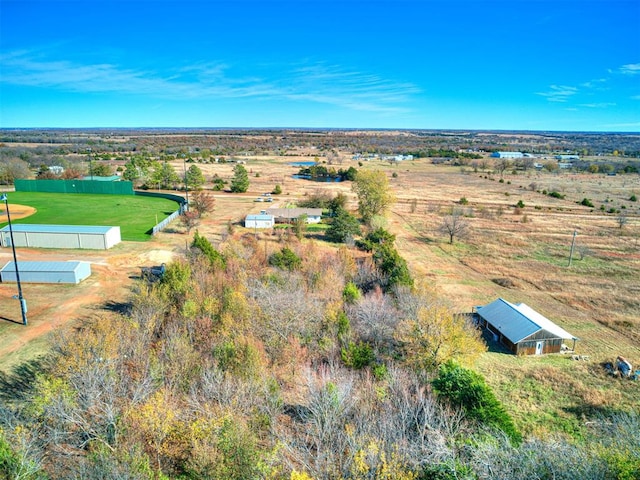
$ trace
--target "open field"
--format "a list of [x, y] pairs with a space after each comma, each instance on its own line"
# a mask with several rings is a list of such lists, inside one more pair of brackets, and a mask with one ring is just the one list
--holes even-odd
[[[493, 345], [477, 365], [524, 432], [540, 434], [557, 430], [579, 436], [583, 415], [621, 407], [640, 409], [637, 383], [610, 378], [600, 364], [622, 354], [636, 366], [640, 363], [640, 216], [639, 204], [628, 199], [640, 193], [640, 177], [636, 174], [618, 175], [530, 172], [505, 173], [502, 183], [498, 175], [450, 166], [434, 165], [426, 158], [393, 165], [380, 161], [366, 162], [361, 166], [346, 157], [335, 168], [371, 168], [386, 171], [398, 199], [388, 216], [387, 228], [397, 235], [397, 249], [406, 258], [415, 276], [431, 283], [456, 312], [467, 312], [500, 296], [512, 302], [525, 302], [580, 338], [576, 351], [590, 360], [577, 362], [566, 356], [514, 357]], [[149, 242], [140, 245], [126, 242], [95, 259], [96, 273], [79, 287], [28, 286], [24, 296], [30, 299], [34, 324], [53, 325], [56, 318], [81, 318], [89, 314], [104, 314], [104, 303], [124, 301], [139, 267], [180, 255], [189, 239], [176, 224]], [[246, 156], [251, 189], [241, 196], [215, 191], [216, 210], [198, 226], [199, 231], [217, 244], [226, 238], [229, 223], [239, 225], [243, 216], [270, 207], [293, 205], [300, 199], [319, 191], [349, 194], [351, 209], [357, 205], [348, 183], [318, 183], [290, 178], [298, 170], [288, 163], [309, 160], [309, 156]], [[437, 230], [444, 216], [454, 208], [463, 208], [470, 227], [470, 237], [450, 244]], [[234, 164], [199, 164], [207, 178], [216, 174], [229, 181]], [[0, 327], [1, 337], [17, 336], [12, 345], [23, 345], [19, 337], [30, 329], [4, 322]], [[13, 348], [10, 361], [0, 360], [0, 367], [6, 369], [36, 354], [18, 354], [26, 349]], [[262, 193], [271, 191], [277, 183], [283, 191], [271, 205], [252, 201]], [[19, 308], [9, 300], [15, 286], [0, 285], [1, 304], [12, 304], [14, 318], [19, 318]], [[618, 213], [606, 213], [611, 207], [626, 214], [628, 220], [621, 228], [617, 221]], [[577, 234], [572, 267], [568, 266], [569, 253], [574, 230]], [[25, 260], [44, 255], [33, 250], [18, 252]], [[81, 297], [89, 301], [67, 310], [53, 304], [73, 305]], [[543, 194], [542, 190], [562, 192], [564, 200]], [[593, 201], [593, 208], [577, 204], [585, 197]], [[14, 193], [11, 200], [21, 204], [31, 204]], [[51, 304], [49, 308], [39, 308], [39, 302]], [[525, 207], [514, 208], [519, 199]], [[327, 243], [320, 248], [336, 248]], [[57, 257], [62, 252], [46, 252]], [[461, 206], [462, 196], [469, 202]], [[8, 252], [0, 252], [3, 261]]]
[[[122, 240], [137, 241], [144, 241], [150, 238], [150, 231], [154, 225], [178, 209], [176, 202], [167, 199], [142, 196], [124, 195], [61, 194], [55, 193], [23, 192], [14, 192], [9, 194], [9, 209], [13, 203], [35, 208], [35, 213], [29, 216], [21, 218], [19, 223], [30, 224], [94, 225], [109, 226], [120, 226]], [[0, 227], [6, 225], [2, 221], [0, 216]]]

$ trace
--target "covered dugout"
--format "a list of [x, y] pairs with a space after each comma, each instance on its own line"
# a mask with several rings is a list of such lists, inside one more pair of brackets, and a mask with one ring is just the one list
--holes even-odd
[[[26, 283], [64, 283], [77, 284], [91, 275], [91, 268], [89, 262], [75, 261], [58, 262], [52, 261], [18, 261], [18, 272], [20, 277], [20, 281]], [[0, 280], [4, 283], [17, 281], [15, 263], [12, 261], [6, 264], [0, 271]]]
[[[108, 249], [121, 242], [120, 226], [86, 226], [64, 225], [12, 224], [15, 247], [61, 248], [80, 249]], [[0, 230], [0, 245], [4, 247], [11, 247], [11, 239], [9, 225]]]

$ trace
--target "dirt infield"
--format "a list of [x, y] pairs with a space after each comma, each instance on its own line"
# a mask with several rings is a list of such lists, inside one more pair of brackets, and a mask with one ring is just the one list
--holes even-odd
[[[32, 207], [24, 205], [9, 203], [9, 210], [12, 221], [23, 218], [28, 217], [36, 213], [36, 209]], [[3, 206], [0, 206], [0, 224], [8, 221], [6, 212]]]

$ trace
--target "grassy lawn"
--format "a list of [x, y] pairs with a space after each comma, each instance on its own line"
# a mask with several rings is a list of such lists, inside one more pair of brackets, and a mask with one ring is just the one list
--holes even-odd
[[[149, 239], [151, 230], [156, 223], [162, 220], [179, 208], [177, 203], [167, 199], [142, 196], [124, 195], [61, 194], [57, 193], [14, 192], [9, 194], [9, 204], [20, 204], [35, 207], [37, 211], [34, 215], [14, 221], [15, 223], [30, 224], [98, 225], [103, 226], [120, 226], [122, 240], [129, 241], [144, 241]], [[7, 224], [0, 223], [0, 228]]]

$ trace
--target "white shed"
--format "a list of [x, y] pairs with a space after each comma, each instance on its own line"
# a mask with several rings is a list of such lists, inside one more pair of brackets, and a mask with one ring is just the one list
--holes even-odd
[[[108, 249], [121, 242], [120, 226], [94, 226], [19, 224], [12, 224], [14, 243], [16, 247], [58, 248], [81, 249]], [[4, 247], [11, 247], [11, 239], [9, 225], [0, 230], [0, 245]]]
[[[21, 282], [28, 283], [64, 283], [77, 284], [91, 275], [91, 268], [89, 262], [75, 261], [18, 261], [18, 272]], [[12, 260], [6, 264], [0, 271], [0, 280], [3, 282], [16, 282], [17, 278], [15, 264]]]
[[245, 219], [245, 228], [272, 228], [275, 222], [273, 215], [265, 214], [249, 214]]

